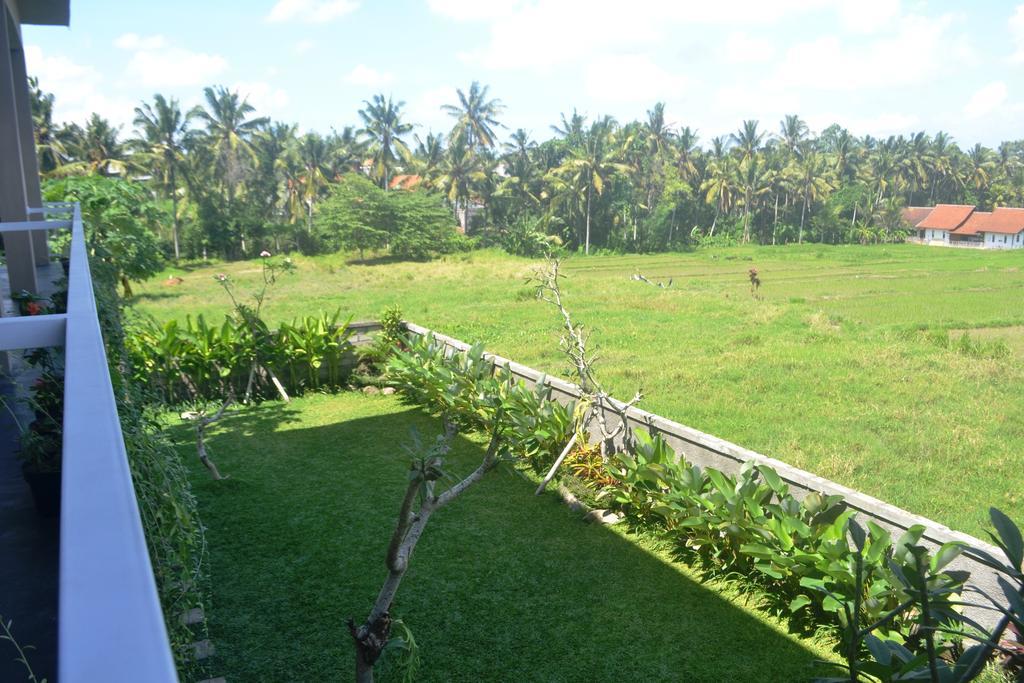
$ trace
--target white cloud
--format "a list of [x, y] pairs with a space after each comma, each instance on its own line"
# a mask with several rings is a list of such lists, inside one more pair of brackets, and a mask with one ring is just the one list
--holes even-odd
[[228, 61], [220, 55], [194, 51], [171, 45], [160, 35], [144, 37], [129, 33], [121, 36], [114, 42], [115, 46], [121, 49], [132, 52], [126, 68], [126, 74], [130, 84], [143, 86], [147, 88], [168, 88], [209, 84], [214, 78], [226, 70]]
[[1024, 63], [1024, 3], [1017, 6], [1015, 12], [1008, 22], [1009, 29], [1014, 40], [1016, 48], [1015, 54], [1011, 57], [1012, 61], [1019, 63]]
[[721, 57], [724, 62], [737, 64], [748, 63], [761, 63], [773, 58], [775, 53], [775, 45], [767, 39], [752, 37], [743, 31], [730, 33], [727, 37], [721, 49]]
[[843, 26], [849, 31], [861, 33], [873, 33], [890, 25], [900, 14], [900, 0], [840, 0], [837, 7]]
[[410, 100], [405, 110], [404, 120], [417, 124], [422, 129], [416, 132], [423, 137], [425, 131], [442, 132], [446, 133], [453, 127], [454, 119], [441, 109], [442, 105], [457, 103], [458, 99], [456, 88], [452, 86], [439, 86], [422, 91]]
[[975, 92], [964, 107], [964, 114], [971, 118], [980, 118], [994, 111], [1006, 102], [1008, 92], [1005, 83], [998, 81], [987, 84]]
[[132, 50], [156, 50], [166, 47], [166, 39], [161, 35], [143, 36], [133, 33], [125, 33], [113, 41], [115, 46], [121, 49]]
[[835, 118], [835, 122], [847, 128], [854, 134], [860, 136], [868, 134], [877, 137], [883, 137], [898, 134], [907, 134], [919, 126], [920, 120], [918, 116], [910, 114], [894, 113], [883, 113], [872, 116], [866, 117], [857, 117]]
[[372, 88], [378, 88], [390, 84], [394, 79], [394, 75], [390, 72], [383, 72], [363, 64], [359, 64], [343, 78], [345, 82], [354, 85]]
[[647, 55], [622, 55], [596, 58], [587, 64], [584, 77], [585, 90], [590, 97], [598, 101], [642, 103], [651, 103], [668, 99], [677, 99], [688, 87], [690, 82], [687, 77], [669, 72], [655, 63]]
[[238, 92], [239, 96], [245, 99], [256, 108], [255, 116], [274, 115], [279, 115], [283, 113], [289, 102], [289, 97], [285, 91], [264, 81], [242, 81], [232, 84], [231, 90]]
[[292, 21], [299, 21], [307, 23], [327, 23], [355, 11], [360, 6], [356, 0], [278, 0], [266, 17], [266, 21], [274, 23]]
[[969, 45], [952, 39], [948, 33], [954, 18], [948, 14], [933, 18], [912, 15], [901, 18], [887, 35], [867, 42], [845, 39], [837, 35], [826, 35], [792, 46], [778, 64], [770, 81], [773, 87], [833, 90], [855, 90], [917, 84], [950, 68], [968, 58]]
[[42, 89], [55, 95], [54, 118], [57, 122], [77, 122], [82, 125], [93, 112], [111, 121], [114, 125], [125, 126], [129, 124], [137, 102], [118, 96], [112, 96], [107, 93], [101, 74], [92, 66], [78, 63], [63, 55], [45, 54], [39, 46], [25, 45], [25, 55], [28, 74], [37, 77]]
[[[451, 19], [486, 22], [487, 39], [483, 47], [464, 51], [460, 55], [463, 61], [478, 66], [513, 69], [524, 68], [544, 69], [559, 64], [585, 61], [608, 50], [631, 51], [648, 50], [665, 43], [681, 30], [692, 30], [695, 25], [773, 24], [825, 5], [831, 0], [724, 0], [696, 3], [672, 3], [661, 0], [632, 0], [626, 9], [620, 0], [557, 0], [507, 1], [496, 4], [466, 0], [430, 0], [431, 9]], [[524, 36], [529, 37], [529, 46], [524, 49]]]
[[519, 5], [524, 4], [516, 0], [428, 0], [429, 7], [434, 12], [452, 19], [463, 21], [485, 21], [498, 19], [507, 16]]
[[317, 45], [314, 41], [307, 39], [304, 39], [297, 41], [294, 47], [294, 52], [299, 55], [305, 54], [312, 50]]

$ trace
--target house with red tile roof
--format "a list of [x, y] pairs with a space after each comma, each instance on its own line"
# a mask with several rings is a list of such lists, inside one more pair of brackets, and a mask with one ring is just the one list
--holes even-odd
[[974, 205], [957, 205], [941, 204], [934, 207], [908, 207], [903, 210], [903, 218], [906, 224], [916, 230], [914, 241], [929, 245], [1003, 249], [1024, 248], [1024, 208], [999, 207], [990, 212], [978, 211]]

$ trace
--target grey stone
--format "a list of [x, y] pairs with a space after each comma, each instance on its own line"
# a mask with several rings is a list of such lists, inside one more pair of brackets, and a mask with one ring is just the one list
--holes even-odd
[[396, 393], [396, 389], [393, 387], [385, 387], [381, 389], [381, 393], [384, 395], [392, 395]]
[[377, 387], [371, 385], [363, 387], [362, 391], [364, 394], [373, 395], [380, 394], [381, 390]]
[[612, 511], [603, 509], [594, 509], [587, 513], [584, 518], [586, 521], [599, 523], [605, 525], [613, 525], [622, 521], [622, 516]]
[[183, 625], [192, 625], [200, 623], [205, 619], [203, 609], [198, 607], [187, 610], [180, 615], [180, 620]]
[[194, 657], [197, 661], [206, 659], [210, 657], [215, 653], [215, 649], [212, 643], [208, 638], [200, 641], [195, 642], [191, 645]]

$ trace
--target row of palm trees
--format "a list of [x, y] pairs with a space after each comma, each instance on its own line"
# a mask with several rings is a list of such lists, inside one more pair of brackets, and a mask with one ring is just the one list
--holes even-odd
[[643, 120], [622, 124], [607, 116], [590, 119], [574, 111], [551, 127], [551, 138], [539, 143], [522, 129], [509, 132], [499, 145], [504, 105], [477, 81], [457, 93], [457, 102], [442, 107], [454, 120], [450, 133], [420, 136], [405, 115], [403, 102], [376, 94], [357, 112], [361, 125], [322, 135], [261, 117], [245, 99], [223, 87], [206, 87], [202, 106], [184, 112], [176, 100], [159, 95], [135, 108], [134, 135], [122, 141], [119, 130], [95, 113], [84, 126], [52, 124], [53, 98], [33, 83], [33, 107], [41, 169], [47, 174], [91, 173], [142, 177], [170, 207], [170, 246], [176, 259], [182, 254], [181, 234], [185, 230], [188, 256], [210, 248], [226, 256], [244, 256], [266, 244], [315, 249], [316, 207], [342, 173], [368, 173], [387, 191], [399, 174], [416, 176], [417, 190], [442, 194], [465, 229], [493, 226], [489, 234], [513, 226], [553, 235], [588, 252], [592, 246], [636, 250], [668, 249], [698, 240], [755, 242], [896, 240], [902, 233], [900, 207], [944, 202], [1024, 206], [1024, 141], [1002, 143], [996, 150], [977, 145], [962, 151], [947, 134], [857, 138], [836, 124], [816, 136], [798, 116], [786, 116], [772, 133], [756, 121], [744, 121], [734, 134], [713, 138], [703, 147], [693, 128], [671, 126], [663, 104], [655, 104]]

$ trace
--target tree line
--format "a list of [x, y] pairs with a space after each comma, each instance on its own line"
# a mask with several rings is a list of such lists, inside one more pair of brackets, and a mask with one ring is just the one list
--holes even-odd
[[[160, 236], [170, 257], [248, 258], [266, 248], [311, 253], [339, 248], [379, 248], [401, 232], [386, 222], [405, 215], [411, 231], [423, 215], [431, 218], [430, 240], [437, 236], [438, 207], [447, 208], [451, 228], [459, 225], [480, 244], [502, 244], [511, 251], [530, 254], [555, 241], [580, 250], [661, 251], [702, 244], [820, 242], [832, 243], [896, 241], [907, 233], [900, 214], [903, 206], [966, 202], [984, 208], [1024, 205], [1024, 140], [1004, 142], [994, 150], [978, 144], [964, 150], [945, 132], [859, 138], [835, 123], [817, 135], [797, 115], [788, 115], [772, 130], [757, 120], [744, 120], [735, 133], [702, 142], [694, 128], [670, 125], [663, 102], [655, 104], [641, 121], [622, 123], [607, 115], [591, 119], [575, 110], [550, 127], [550, 138], [539, 142], [522, 128], [512, 131], [502, 122], [506, 107], [477, 81], [444, 108], [454, 122], [450, 132], [419, 134], [406, 116], [405, 103], [379, 93], [357, 112], [359, 123], [324, 133], [298, 133], [298, 126], [260, 116], [246, 98], [222, 86], [205, 87], [202, 104], [185, 112], [178, 101], [158, 94], [134, 109], [133, 130], [128, 135], [96, 113], [83, 125], [53, 123], [54, 97], [30, 79], [40, 171], [48, 177], [88, 174], [131, 178], [146, 185], [165, 213]], [[374, 213], [363, 209], [359, 189], [367, 177], [384, 193], [373, 195]], [[395, 192], [416, 195], [411, 211]]]

